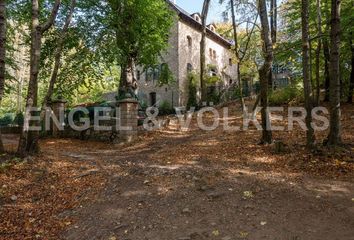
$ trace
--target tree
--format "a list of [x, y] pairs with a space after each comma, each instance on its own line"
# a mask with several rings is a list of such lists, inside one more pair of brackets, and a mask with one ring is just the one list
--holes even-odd
[[269, 129], [270, 122], [268, 108], [268, 102], [269, 104], [268, 95], [268, 81], [270, 77], [272, 69], [273, 59], [273, 48], [270, 36], [270, 32], [268, 18], [267, 8], [265, 0], [258, 0], [258, 10], [260, 18], [261, 24], [261, 35], [263, 43], [264, 62], [262, 66], [259, 71], [260, 82], [261, 86], [261, 91], [260, 96], [262, 111], [261, 109], [262, 121], [262, 129], [263, 127], [261, 143], [268, 144], [272, 143], [272, 132], [270, 128]]
[[202, 33], [200, 45], [200, 81], [201, 101], [204, 101], [206, 97], [205, 94], [205, 88], [204, 83], [206, 71], [206, 40], [207, 30], [206, 23], [210, 6], [210, 0], [204, 0], [202, 12], [201, 16], [202, 24]]
[[234, 0], [230, 0], [231, 10], [232, 17], [233, 33], [234, 40], [235, 46], [235, 53], [237, 64], [238, 64], [237, 69], [237, 74], [239, 89], [241, 90], [239, 90], [241, 102], [242, 112], [246, 111], [245, 110], [245, 104], [243, 95], [243, 91], [241, 82], [240, 71], [240, 67], [239, 62], [240, 64], [240, 59], [238, 47], [238, 41], [237, 28], [235, 12]]
[[347, 102], [349, 103], [353, 103], [353, 99], [354, 85], [354, 45], [352, 40], [353, 34], [351, 31], [350, 43], [351, 51], [351, 68], [350, 82], [348, 98]]
[[63, 47], [68, 31], [72, 18], [75, 9], [76, 1], [77, 0], [71, 0], [71, 3], [70, 8], [68, 13], [63, 27], [58, 38], [56, 50], [55, 49], [54, 65], [50, 80], [47, 92], [42, 104], [42, 119], [48, 104], [52, 97], [54, 89], [54, 86], [57, 80], [59, 71], [62, 54]]
[[277, 4], [277, 0], [270, 0], [271, 2], [270, 13], [271, 31], [271, 35], [273, 46], [277, 41], [277, 21], [278, 15]]
[[314, 134], [314, 130], [312, 126], [312, 119], [313, 99], [311, 87], [310, 73], [309, 64], [310, 66], [309, 57], [310, 46], [309, 31], [309, 4], [308, 0], [302, 0], [302, 11], [301, 9], [302, 17], [302, 38], [303, 50], [302, 54], [303, 58], [302, 60], [303, 68], [303, 80], [304, 86], [305, 106], [307, 114], [306, 116], [307, 136], [307, 145], [309, 148], [313, 147], [315, 138]]
[[[113, 38], [116, 45], [116, 61], [121, 66], [120, 95], [124, 94], [128, 92], [132, 93], [137, 87], [137, 82], [135, 74], [135, 65], [147, 67], [155, 65], [158, 61], [161, 54], [168, 46], [168, 33], [171, 29], [174, 17], [173, 13], [169, 8], [166, 1], [162, 0], [109, 0], [110, 11], [103, 17], [104, 21], [108, 21], [107, 29], [114, 33]], [[106, 11], [106, 6], [102, 4], [103, 11]]]
[[320, 61], [322, 46], [322, 21], [321, 4], [321, 0], [317, 0], [316, 2], [317, 16], [317, 26], [318, 36], [316, 52], [316, 58], [315, 62], [316, 68], [316, 105], [319, 105], [320, 103]]
[[[4, 92], [5, 80], [5, 68], [6, 48], [6, 0], [0, 0], [0, 106], [2, 105], [1, 104]], [[2, 140], [1, 129], [0, 130], [0, 153], [4, 152], [4, 148]]]
[[341, 126], [340, 114], [341, 96], [340, 70], [340, 50], [339, 52], [340, 44], [340, 34], [341, 30], [340, 11], [341, 0], [331, 0], [331, 28], [330, 37], [331, 41], [330, 54], [330, 132], [328, 138], [328, 145], [332, 146], [336, 146], [341, 144], [341, 134], [340, 130]]
[[[50, 16], [47, 19], [43, 24], [40, 24], [40, 16], [41, 12], [40, 9], [39, 0], [32, 0], [31, 11], [31, 38], [30, 61], [30, 77], [27, 96], [26, 105], [26, 109], [30, 109], [38, 106], [38, 76], [40, 68], [41, 48], [42, 44], [42, 40], [43, 34], [49, 30], [54, 23], [60, 6], [61, 0], [56, 0], [51, 10]], [[21, 134], [18, 149], [18, 156], [25, 157], [26, 155], [39, 152], [39, 131], [29, 131], [29, 128], [24, 127]], [[34, 114], [30, 112], [25, 115], [25, 122], [28, 122], [30, 116]], [[39, 123], [33, 123], [37, 125]]]

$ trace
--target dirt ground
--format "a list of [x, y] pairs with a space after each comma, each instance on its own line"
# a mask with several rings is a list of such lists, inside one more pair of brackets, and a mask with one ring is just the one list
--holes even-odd
[[[159, 131], [144, 134], [136, 144], [122, 145], [67, 139], [55, 140], [51, 139], [41, 140], [42, 152], [41, 156], [11, 165], [0, 172], [0, 239], [58, 239], [79, 240], [96, 239], [119, 240], [190, 240], [208, 239], [231, 240], [237, 239], [304, 240], [354, 240], [354, 234], [354, 119], [354, 107], [347, 105], [343, 114], [343, 138], [348, 147], [340, 150], [330, 150], [320, 147], [317, 151], [310, 153], [304, 148], [305, 134], [297, 130], [293, 132], [275, 132], [275, 139], [282, 140], [285, 145], [284, 152], [276, 154], [272, 145], [267, 146], [257, 145], [261, 133], [253, 129], [246, 132], [224, 132], [221, 127], [211, 133], [193, 128], [187, 132], [177, 131], [173, 126]], [[15, 149], [16, 136], [7, 135], [5, 139], [7, 149]], [[241, 121], [239, 117], [233, 117], [230, 122], [237, 125]], [[317, 134], [317, 139], [323, 139], [326, 133]], [[235, 108], [231, 113], [237, 116]]]

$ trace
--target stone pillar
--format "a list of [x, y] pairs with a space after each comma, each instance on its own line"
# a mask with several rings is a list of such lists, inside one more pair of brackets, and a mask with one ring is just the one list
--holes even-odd
[[137, 139], [138, 133], [138, 101], [132, 98], [127, 98], [118, 102], [118, 105], [120, 109], [120, 125], [122, 129], [119, 129], [119, 140], [123, 142], [131, 142]]
[[[63, 99], [60, 97], [57, 98], [59, 99], [53, 100], [52, 99], [51, 104], [52, 110], [54, 114], [59, 120], [60, 122], [60, 111], [63, 110], [65, 114], [65, 108], [67, 101]], [[61, 135], [60, 130], [52, 121], [52, 136], [55, 137], [60, 137]]]

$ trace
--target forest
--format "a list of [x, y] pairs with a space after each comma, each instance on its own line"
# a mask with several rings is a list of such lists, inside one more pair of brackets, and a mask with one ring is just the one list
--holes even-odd
[[[352, 239], [354, 235], [354, 96], [354, 2], [349, 0], [203, 0], [197, 14], [201, 21], [188, 18], [178, 5], [180, 1], [154, 0], [0, 0], [0, 215], [0, 239], [222, 239]], [[180, 79], [181, 73], [175, 74], [173, 67], [180, 64], [183, 54], [167, 55], [174, 49], [180, 50], [185, 45], [171, 46], [175, 35], [182, 38], [191, 53], [196, 45], [195, 66], [188, 63], [186, 79]], [[232, 55], [225, 66], [217, 66], [218, 55], [209, 46], [212, 38], [232, 46], [226, 51]], [[114, 119], [129, 125], [130, 129], [96, 130], [96, 116], [106, 121]], [[49, 123], [48, 115], [57, 113], [53, 106], [57, 103], [64, 105], [63, 118]], [[190, 21], [199, 38], [184, 35], [181, 24]], [[253, 123], [249, 128], [235, 132], [225, 131], [230, 120], [233, 127]], [[224, 79], [226, 67], [238, 69], [228, 80]], [[204, 131], [199, 125], [220, 124], [211, 131]], [[218, 9], [218, 21], [210, 22], [212, 9]], [[158, 99], [172, 90], [172, 102]], [[120, 114], [104, 119], [106, 108], [116, 114]], [[149, 89], [151, 83], [155, 92], [140, 94], [141, 89]], [[87, 128], [76, 132], [71, 122], [78, 126]], [[179, 104], [174, 103], [174, 90], [178, 95]], [[150, 98], [149, 102], [141, 99], [144, 94]], [[82, 111], [81, 116], [69, 111]], [[320, 122], [328, 127], [319, 127]], [[50, 130], [43, 128], [48, 123]]]

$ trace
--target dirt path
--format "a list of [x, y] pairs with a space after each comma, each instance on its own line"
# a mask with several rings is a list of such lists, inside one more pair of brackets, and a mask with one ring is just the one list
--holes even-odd
[[79, 161], [92, 161], [93, 166], [99, 164], [109, 180], [107, 186], [97, 200], [71, 213], [78, 221], [64, 235], [65, 239], [102, 239], [161, 240], [174, 239], [178, 240], [189, 239], [271, 239], [288, 240], [302, 239], [315, 240], [354, 239], [354, 186], [353, 182], [313, 178], [306, 175], [275, 170], [271, 159], [262, 158], [260, 153], [268, 149], [255, 146], [242, 146], [255, 150], [250, 153], [246, 151], [237, 152], [232, 161], [227, 151], [210, 153], [224, 143], [232, 143], [239, 147], [233, 136], [216, 134], [207, 138], [203, 133], [173, 134], [165, 132], [146, 140], [138, 146], [131, 146], [121, 150], [109, 148], [99, 150], [87, 148], [82, 143], [80, 152], [63, 151], [62, 155], [75, 158]]
[[[79, 207], [60, 213], [59, 217], [75, 219], [61, 235], [64, 239], [71, 240], [103, 239], [112, 240], [184, 240], [215, 239], [224, 240], [245, 239], [256, 240], [260, 239], [279, 240], [354, 240], [354, 164], [349, 162], [352, 152], [334, 157], [324, 150], [311, 154], [303, 148], [304, 134], [296, 132], [275, 133], [275, 139], [282, 139], [287, 147], [283, 154], [274, 154], [273, 147], [256, 145], [260, 133], [254, 130], [229, 134], [221, 129], [211, 132], [205, 132], [195, 129], [188, 132], [178, 132], [172, 129], [166, 129], [162, 131], [144, 135], [137, 144], [126, 146], [113, 146], [109, 144], [74, 140], [45, 140], [41, 143], [45, 158], [51, 160], [50, 164], [64, 168], [68, 166], [67, 175], [73, 180], [69, 184], [84, 181], [89, 186], [88, 179], [99, 180], [102, 175], [105, 180], [104, 189], [97, 194], [87, 194], [94, 190], [89, 188], [79, 195], [84, 198]], [[345, 131], [344, 140], [349, 143], [354, 142], [354, 129], [349, 117], [345, 116], [344, 125]]]

